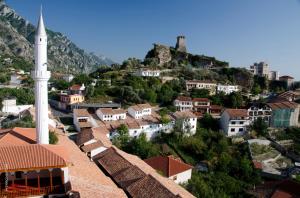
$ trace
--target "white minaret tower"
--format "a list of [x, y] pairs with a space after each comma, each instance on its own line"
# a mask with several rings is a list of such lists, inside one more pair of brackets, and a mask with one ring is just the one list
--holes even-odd
[[40, 15], [35, 35], [35, 69], [32, 73], [32, 76], [35, 82], [35, 100], [36, 130], [37, 144], [49, 144], [48, 113], [48, 81], [50, 77], [50, 73], [47, 69], [47, 37], [45, 28], [42, 15], [42, 8], [40, 14]]

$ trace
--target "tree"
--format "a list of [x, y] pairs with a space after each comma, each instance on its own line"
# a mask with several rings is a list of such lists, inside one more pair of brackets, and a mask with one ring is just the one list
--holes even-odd
[[128, 144], [128, 143], [130, 140], [128, 127], [124, 124], [121, 124], [117, 129], [118, 134], [117, 135], [113, 137], [112, 143], [116, 146], [121, 149], [124, 149]]
[[203, 117], [203, 118], [200, 119], [200, 125], [202, 128], [216, 130], [216, 132], [219, 128], [219, 125], [218, 120], [213, 118], [210, 114], [206, 113]]
[[262, 120], [264, 119], [260, 117], [258, 118], [254, 121], [252, 125], [252, 129], [256, 131], [259, 136], [267, 136], [268, 134], [268, 126], [264, 120]]
[[157, 96], [156, 92], [152, 89], [146, 89], [145, 91], [144, 89], [143, 97], [141, 97], [151, 103], [156, 103], [157, 97]]
[[169, 85], [165, 84], [161, 87], [160, 93], [159, 91], [158, 95], [159, 101], [164, 104], [171, 104], [173, 100], [175, 93], [171, 87]]
[[192, 89], [191, 93], [191, 97], [194, 98], [208, 98], [210, 94], [209, 90], [205, 89], [194, 89], [196, 88]]
[[80, 74], [74, 77], [74, 78], [71, 83], [74, 84], [81, 84], [79, 85], [83, 84], [87, 85], [91, 84], [93, 80], [92, 80], [91, 76], [90, 78], [87, 74], [82, 74], [84, 73]]
[[50, 131], [49, 134], [49, 144], [57, 144], [58, 140], [57, 134], [53, 131]]

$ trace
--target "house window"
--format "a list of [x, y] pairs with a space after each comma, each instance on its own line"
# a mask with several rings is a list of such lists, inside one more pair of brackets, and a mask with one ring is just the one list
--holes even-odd
[[233, 124], [233, 125], [237, 123], [234, 121], [232, 121], [231, 124]]
[[235, 128], [231, 128], [231, 132], [234, 132], [235, 130]]
[[239, 128], [239, 132], [242, 132], [243, 130], [243, 128]]
[[244, 122], [242, 121], [240, 121], [240, 124], [244, 124]]
[[22, 177], [22, 172], [21, 171], [17, 171], [15, 174], [15, 178], [17, 179], [21, 179]]

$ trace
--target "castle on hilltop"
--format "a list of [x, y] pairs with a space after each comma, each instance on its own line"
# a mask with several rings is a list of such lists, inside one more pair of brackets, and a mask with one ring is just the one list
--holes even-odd
[[186, 36], [181, 35], [179, 36], [177, 36], [177, 40], [175, 49], [178, 51], [183, 52], [187, 52], [186, 48], [185, 37]]

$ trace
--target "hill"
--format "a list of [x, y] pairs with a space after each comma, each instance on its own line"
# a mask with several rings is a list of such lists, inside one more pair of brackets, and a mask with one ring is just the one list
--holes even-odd
[[[48, 39], [48, 61], [49, 69], [53, 71], [65, 71], [68, 66], [70, 71], [77, 72], [90, 72], [95, 70], [100, 65], [109, 65], [113, 63], [113, 61], [102, 56], [99, 56], [93, 53], [88, 53], [81, 49], [64, 35], [61, 33], [47, 29]], [[35, 26], [19, 15], [2, 0], [0, 0], [0, 54], [5, 54], [11, 56], [22, 57], [27, 61], [33, 63], [33, 52], [34, 42]]]

